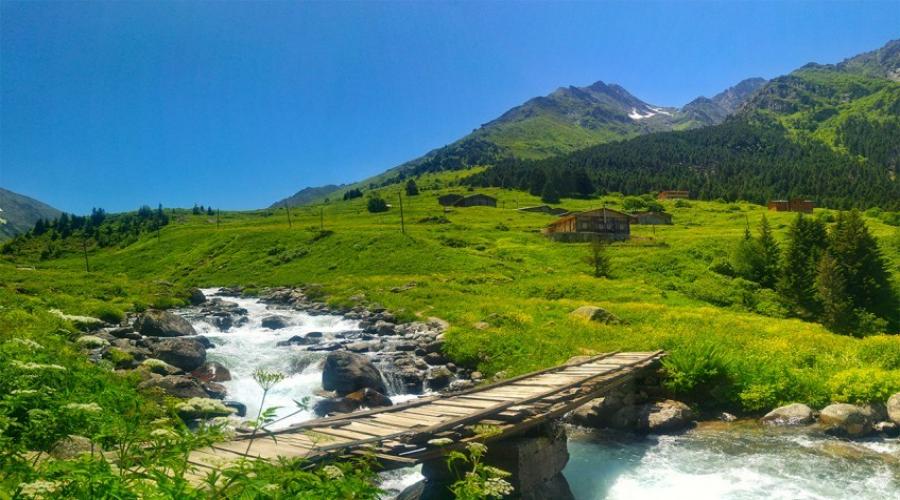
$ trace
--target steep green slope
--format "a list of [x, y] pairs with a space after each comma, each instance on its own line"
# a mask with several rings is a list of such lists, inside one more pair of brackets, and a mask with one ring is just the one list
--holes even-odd
[[[756, 202], [791, 196], [807, 196], [831, 207], [880, 207], [894, 210], [900, 206], [900, 186], [896, 177], [900, 156], [900, 83], [878, 75], [896, 75], [900, 61], [896, 56], [900, 41], [895, 41], [876, 51], [858, 56], [836, 65], [811, 64], [762, 85], [724, 124], [683, 132], [658, 133], [614, 144], [605, 144], [537, 162], [508, 160], [468, 180], [474, 184], [527, 188], [540, 193], [543, 187], [534, 185], [535, 179], [559, 178], [558, 192], [571, 194], [575, 175], [586, 170], [601, 189], [638, 194], [649, 190], [688, 189], [701, 198], [745, 199]], [[717, 116], [723, 106], [708, 99], [698, 100], [685, 107], [692, 116]], [[728, 104], [728, 98], [719, 101]]]
[[273, 203], [269, 208], [281, 207], [288, 205], [293, 207], [305, 205], [317, 200], [325, 198], [344, 187], [341, 185], [335, 185], [334, 184], [317, 187], [307, 187], [302, 189], [291, 196]]
[[39, 219], [54, 219], [60, 215], [60, 211], [46, 204], [34, 199], [5, 189], [0, 188], [0, 240], [6, 239], [30, 230]]

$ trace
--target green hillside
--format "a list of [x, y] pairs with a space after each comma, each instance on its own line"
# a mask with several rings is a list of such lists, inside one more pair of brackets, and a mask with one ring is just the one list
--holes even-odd
[[[319, 209], [294, 209], [290, 228], [284, 210], [223, 214], [218, 226], [207, 216], [175, 211], [159, 237], [149, 232], [124, 247], [89, 247], [91, 274], [85, 274], [77, 240], [52, 259], [41, 260], [41, 250], [50, 236], [22, 239], [7, 248], [2, 267], [4, 303], [37, 312], [52, 306], [73, 313], [93, 313], [101, 307], [140, 308], [153, 303], [177, 304], [188, 286], [243, 285], [250, 293], [266, 286], [318, 283], [331, 302], [347, 305], [359, 300], [382, 304], [406, 320], [436, 316], [451, 322], [448, 352], [456, 362], [484, 371], [510, 375], [558, 363], [575, 354], [613, 350], [667, 349], [678, 359], [699, 361], [713, 349], [724, 376], [731, 389], [706, 402], [712, 406], [758, 411], [784, 401], [799, 400], [817, 404], [841, 397], [847, 377], [866, 372], [888, 381], [900, 371], [900, 341], [897, 337], [872, 336], [861, 340], [831, 333], [819, 324], [793, 319], [774, 291], [718, 270], [730, 258], [748, 223], [754, 227], [766, 214], [781, 241], [795, 214], [770, 213], [758, 205], [708, 202], [663, 203], [674, 216], [674, 226], [633, 226], [633, 240], [611, 245], [612, 277], [594, 278], [586, 261], [588, 245], [552, 243], [538, 232], [554, 217], [516, 211], [513, 207], [539, 203], [537, 198], [520, 191], [483, 189], [499, 199], [498, 208], [457, 209], [445, 214], [435, 197], [460, 188], [424, 189], [422, 195], [404, 199], [405, 234], [401, 234], [399, 210], [373, 215], [365, 210], [365, 198], [323, 205], [324, 225], [321, 229]], [[900, 245], [896, 228], [883, 223], [875, 212], [865, 219], [885, 253], [894, 281], [898, 276]], [[569, 317], [569, 312], [586, 303], [603, 307], [624, 320], [621, 325], [588, 324]], [[621, 196], [589, 200], [565, 200], [565, 208], [622, 207]], [[419, 186], [444, 185], [452, 179], [426, 176]], [[380, 193], [389, 201], [397, 198], [397, 189], [388, 188]], [[35, 271], [16, 270], [16, 265], [34, 265]], [[817, 216], [834, 217], [834, 212], [817, 210]], [[84, 286], [99, 279], [108, 285]], [[160, 293], [175, 302], [161, 301]]]

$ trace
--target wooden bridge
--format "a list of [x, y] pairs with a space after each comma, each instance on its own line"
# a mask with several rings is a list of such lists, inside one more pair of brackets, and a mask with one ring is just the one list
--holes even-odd
[[[425, 397], [397, 405], [307, 421], [286, 429], [258, 435], [250, 443], [249, 436], [242, 436], [192, 453], [189, 460], [199, 475], [245, 457], [252, 458], [302, 457], [313, 462], [330, 457], [336, 458], [366, 455], [374, 457], [384, 469], [400, 468], [439, 458], [449, 450], [459, 448], [473, 440], [498, 440], [520, 434], [549, 420], [556, 418], [621, 385], [641, 370], [654, 364], [664, 355], [662, 351], [651, 352], [611, 353], [588, 357], [568, 364], [530, 373], [495, 383], [459, 392]], [[492, 426], [493, 433], [487, 438], [478, 435], [479, 426]], [[450, 438], [452, 444], [441, 447], [440, 438]]]

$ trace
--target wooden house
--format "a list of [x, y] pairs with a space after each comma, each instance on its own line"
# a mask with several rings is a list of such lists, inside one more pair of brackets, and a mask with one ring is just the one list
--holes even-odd
[[664, 212], [645, 211], [643, 212], [636, 212], [631, 214], [632, 218], [631, 222], [634, 224], [645, 225], [672, 225], [672, 215]]
[[813, 201], [801, 198], [793, 198], [788, 200], [770, 200], [767, 205], [768, 209], [772, 211], [785, 212], [792, 212], [813, 213], [813, 209], [815, 208], [815, 204]]
[[453, 206], [458, 207], [466, 207], [485, 206], [496, 207], [497, 203], [496, 198], [478, 193], [464, 197], [458, 200]]
[[454, 206], [458, 202], [464, 198], [461, 194], [446, 194], [438, 197], [438, 203], [443, 206], [447, 207]]
[[684, 190], [667, 190], [659, 192], [658, 197], [659, 200], [680, 199], [688, 199], [691, 192]]
[[625, 213], [606, 208], [602, 208], [588, 211], [574, 213], [561, 217], [552, 223], [545, 229], [545, 233], [554, 240], [561, 241], [590, 241], [596, 239], [611, 240], [616, 241], [630, 239], [630, 230], [631, 216]]

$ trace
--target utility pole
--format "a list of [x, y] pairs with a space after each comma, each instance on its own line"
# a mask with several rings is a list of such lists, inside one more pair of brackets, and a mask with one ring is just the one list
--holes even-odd
[[324, 207], [320, 205], [320, 231], [324, 231]]
[[401, 222], [401, 233], [405, 235], [405, 225], [403, 208], [402, 197], [402, 193], [398, 192], [399, 206], [400, 210]]
[[86, 272], [90, 272], [87, 249], [87, 243], [86, 245], [87, 237], [83, 235], [83, 251], [85, 263], [85, 268]]
[[289, 224], [289, 228], [292, 228], [292, 224], [290, 212], [290, 208], [287, 202], [285, 202], [285, 206], [287, 215], [288, 222]]
[[216, 226], [217, 230], [219, 229], [220, 217], [220, 211], [218, 208], [216, 211]]

